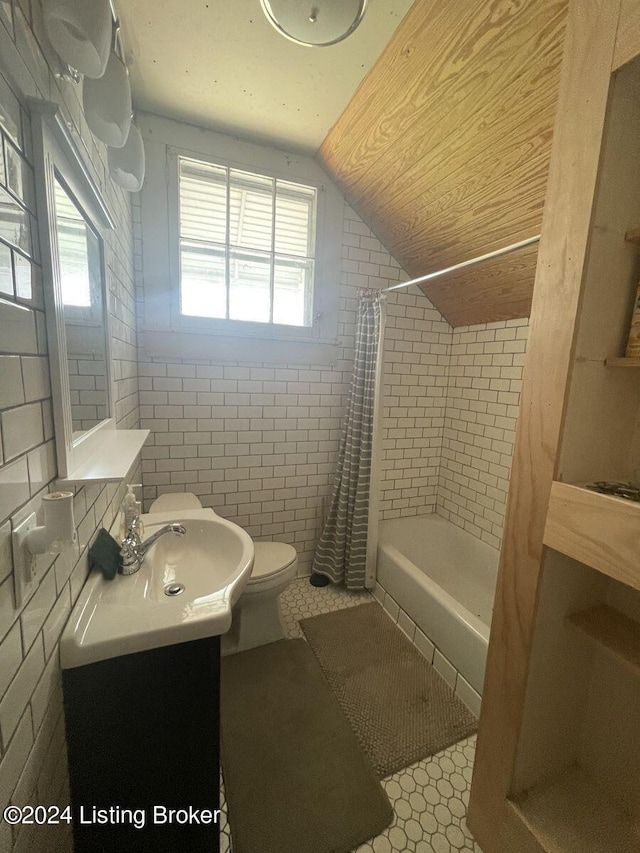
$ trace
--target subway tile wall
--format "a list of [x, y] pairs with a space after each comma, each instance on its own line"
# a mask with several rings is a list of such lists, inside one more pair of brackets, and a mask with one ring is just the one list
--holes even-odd
[[[78, 489], [74, 502], [78, 540], [73, 549], [57, 556], [38, 557], [39, 585], [19, 609], [14, 604], [11, 529], [27, 515], [39, 509], [42, 496], [50, 490], [56, 474], [55, 450], [41, 274], [33, 201], [33, 179], [29, 119], [24, 107], [26, 96], [42, 97], [60, 103], [65, 117], [78, 132], [87, 162], [113, 211], [119, 230], [109, 235], [105, 248], [112, 331], [112, 367], [115, 383], [116, 420], [123, 428], [139, 425], [131, 221], [129, 197], [114, 188], [106, 178], [106, 150], [94, 142], [83, 119], [79, 99], [81, 86], [59, 81], [52, 74], [46, 57], [52, 56], [42, 32], [40, 0], [2, 1], [0, 7], [0, 811], [8, 804], [69, 804], [58, 646], [59, 635], [87, 576], [87, 549], [99, 526], [109, 527], [119, 507], [123, 488], [117, 485]], [[0, 850], [33, 853], [71, 850], [70, 827], [12, 827], [0, 821]]]
[[453, 329], [415, 285], [406, 290], [389, 294], [384, 341], [384, 365], [381, 434], [383, 452], [380, 504], [381, 518], [394, 518], [433, 512], [436, 507], [448, 388], [448, 369]]
[[90, 429], [107, 417], [107, 391], [105, 358], [103, 353], [93, 352], [74, 353], [68, 354], [67, 363], [69, 379], [72, 426], [73, 431], [82, 431]]
[[[309, 365], [250, 363], [217, 363], [183, 359], [177, 362], [156, 359], [140, 362], [141, 426], [153, 431], [142, 456], [145, 505], [165, 492], [193, 491], [205, 505], [244, 527], [256, 539], [273, 539], [290, 543], [299, 551], [299, 573], [308, 575], [334, 477], [341, 427], [351, 375], [358, 288], [384, 288], [406, 278], [405, 273], [349, 205], [344, 206], [339, 332], [341, 354], [334, 365]], [[410, 505], [414, 513], [419, 505], [434, 508], [437, 472], [433, 457], [441, 441], [444, 416], [443, 396], [446, 388], [443, 364], [450, 328], [427, 301], [414, 293], [400, 292], [389, 296], [390, 323], [384, 362], [390, 372], [384, 391], [392, 399], [402, 400], [403, 413], [385, 416], [384, 464], [389, 506]], [[144, 274], [141, 257], [142, 236], [139, 210], [134, 202], [134, 230], [140, 299], [144, 299]], [[424, 452], [425, 465], [416, 465], [415, 454]], [[406, 469], [397, 458], [398, 453], [410, 460]], [[387, 463], [399, 464], [397, 477]]]
[[[340, 435], [350, 379], [358, 288], [383, 288], [408, 278], [356, 212], [344, 204], [340, 326], [341, 356], [334, 365], [307, 366], [152, 359], [140, 361], [141, 424], [153, 433], [142, 454], [145, 507], [161, 493], [191, 490], [222, 515], [246, 528], [254, 538], [284, 540], [298, 549], [300, 575], [308, 574], [332, 487]], [[387, 295], [381, 430], [380, 510], [382, 519], [437, 512], [498, 548], [507, 487], [528, 321], [524, 320], [453, 329], [416, 286]], [[141, 216], [134, 198], [135, 261], [139, 301], [144, 301]]]
[[527, 318], [457, 328], [453, 330], [437, 506], [437, 513], [498, 549], [501, 544], [527, 340], [528, 322]]

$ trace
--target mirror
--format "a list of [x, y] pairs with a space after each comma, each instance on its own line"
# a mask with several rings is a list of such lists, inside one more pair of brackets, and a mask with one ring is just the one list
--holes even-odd
[[43, 101], [31, 101], [38, 219], [41, 249], [59, 478], [64, 480], [73, 477], [82, 481], [83, 466], [104, 447], [105, 431], [115, 431], [112, 407], [109, 310], [104, 261], [104, 243], [107, 230], [113, 228], [113, 219], [69, 129], [56, 104]]
[[73, 439], [76, 443], [84, 432], [92, 429], [108, 417], [107, 356], [100, 239], [91, 226], [68, 189], [57, 175], [54, 179], [55, 227], [58, 250], [58, 261], [63, 308], [66, 345], [66, 367], [68, 379]]

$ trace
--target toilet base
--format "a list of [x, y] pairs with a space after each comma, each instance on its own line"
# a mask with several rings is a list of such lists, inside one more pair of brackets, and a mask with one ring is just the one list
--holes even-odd
[[285, 637], [285, 631], [280, 612], [279, 595], [264, 599], [264, 593], [252, 600], [250, 596], [243, 596], [240, 603], [234, 608], [232, 625], [229, 631], [221, 637], [221, 650], [223, 656], [246, 650], [277, 641]]

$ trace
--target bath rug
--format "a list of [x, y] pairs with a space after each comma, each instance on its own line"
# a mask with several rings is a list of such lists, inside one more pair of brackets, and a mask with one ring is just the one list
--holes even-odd
[[221, 681], [221, 748], [223, 772], [234, 853], [346, 853], [387, 828], [393, 817], [392, 808], [306, 641], [301, 639], [283, 640], [223, 658]]
[[377, 603], [370, 603], [301, 620], [300, 625], [331, 687], [379, 778], [384, 778], [403, 768], [440, 751], [475, 732], [478, 722], [440, 675], [425, 659]]

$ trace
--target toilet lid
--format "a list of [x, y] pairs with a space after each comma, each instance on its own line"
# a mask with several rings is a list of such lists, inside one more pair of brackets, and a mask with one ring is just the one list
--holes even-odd
[[149, 511], [150, 513], [161, 512], [177, 512], [187, 510], [202, 509], [202, 504], [195, 494], [191, 493], [166, 493], [155, 499], [151, 505]]
[[254, 564], [251, 575], [251, 580], [262, 578], [282, 570], [290, 565], [296, 559], [297, 554], [294, 548], [290, 545], [284, 543], [272, 542], [254, 542], [255, 554]]

